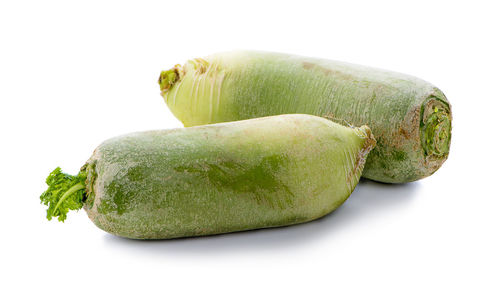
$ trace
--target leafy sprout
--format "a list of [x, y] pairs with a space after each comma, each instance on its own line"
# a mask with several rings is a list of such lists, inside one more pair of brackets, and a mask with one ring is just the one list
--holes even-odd
[[67, 218], [67, 213], [71, 210], [78, 210], [82, 208], [86, 197], [85, 183], [86, 177], [86, 172], [80, 171], [76, 177], [62, 172], [60, 167], [58, 167], [50, 173], [46, 180], [46, 184], [48, 185], [48, 189], [40, 196], [41, 203], [48, 206], [47, 213], [47, 219], [50, 220], [54, 217], [58, 217], [58, 220], [62, 222]]

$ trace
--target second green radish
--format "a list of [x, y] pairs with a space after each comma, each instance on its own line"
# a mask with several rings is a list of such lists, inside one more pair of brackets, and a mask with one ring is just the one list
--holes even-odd
[[77, 176], [65, 175], [58, 167], [47, 179], [48, 189], [41, 196], [42, 203], [48, 205], [47, 218], [57, 217], [63, 222], [69, 210], [75, 210], [83, 207], [92, 221], [103, 230], [119, 236], [140, 239], [162, 239], [191, 236], [198, 236], [288, 225], [306, 222], [326, 215], [341, 205], [349, 196], [359, 181], [366, 157], [376, 143], [368, 127], [349, 128], [320, 117], [298, 114], [276, 116], [233, 122], [179, 129], [142, 132], [112, 138], [99, 145]]
[[368, 157], [363, 176], [373, 180], [391, 183], [400, 183], [413, 181], [429, 176], [437, 170], [448, 157], [451, 134], [451, 107], [445, 95], [432, 84], [408, 75], [341, 62], [275, 53], [248, 51], [237, 51], [217, 54], [189, 61], [182, 67], [178, 65], [170, 70], [162, 72], [159, 81], [164, 99], [173, 114], [186, 126], [191, 126], [282, 114], [299, 113], [316, 115], [354, 126], [369, 125], [377, 141], [377, 146]]

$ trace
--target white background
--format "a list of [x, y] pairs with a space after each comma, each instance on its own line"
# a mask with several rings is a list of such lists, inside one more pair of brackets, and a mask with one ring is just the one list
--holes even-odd
[[[498, 119], [500, 75], [499, 10], [492, 1], [347, 1], [343, 2], [289, 1], [195, 1], [171, 1], [4, 1], [0, 2], [0, 58], [1, 192], [0, 289], [5, 290], [162, 290], [328, 290], [500, 290], [500, 192], [498, 188]], [[134, 131], [180, 127], [180, 123], [172, 116], [163, 102], [156, 82], [161, 70], [195, 57], [234, 49], [258, 49], [347, 61], [411, 74], [432, 82], [444, 91], [453, 105], [453, 139], [449, 159], [434, 176], [407, 185], [386, 185], [363, 180], [347, 202], [332, 214], [315, 222], [290, 227], [198, 238], [148, 242], [123, 239], [107, 234], [94, 226], [83, 211], [71, 213], [65, 223], [45, 220], [45, 211], [38, 198], [45, 188], [44, 179], [57, 165], [70, 173], [76, 173], [98, 144], [107, 138]]]

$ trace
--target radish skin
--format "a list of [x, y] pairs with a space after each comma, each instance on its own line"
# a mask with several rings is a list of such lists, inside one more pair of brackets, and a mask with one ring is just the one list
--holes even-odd
[[432, 84], [411, 76], [393, 72], [334, 61], [275, 53], [247, 51], [237, 51], [213, 55], [188, 61], [184, 66], [177, 65], [170, 70], [162, 72], [159, 81], [164, 99], [173, 114], [187, 127], [192, 126], [290, 113], [302, 113], [315, 115], [353, 126], [369, 125], [377, 141], [377, 146], [368, 157], [363, 176], [373, 180], [390, 183], [404, 183], [424, 178], [435, 172], [448, 157], [451, 135], [451, 107], [444, 94]]
[[319, 218], [333, 211], [347, 199], [359, 181], [366, 157], [376, 143], [367, 125], [354, 129], [337, 124], [326, 119], [307, 115], [282, 115], [256, 119], [181, 129], [141, 132], [117, 137], [104, 142], [95, 151], [81, 171], [87, 176], [85, 199], [83, 206], [91, 220], [100, 228], [110, 233], [124, 237], [142, 239], [161, 239], [215, 234], [296, 224]]

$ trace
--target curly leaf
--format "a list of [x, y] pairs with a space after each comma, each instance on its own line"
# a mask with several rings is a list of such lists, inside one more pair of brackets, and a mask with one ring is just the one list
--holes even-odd
[[58, 217], [58, 220], [63, 222], [67, 217], [68, 210], [77, 210], [82, 208], [86, 195], [85, 184], [86, 176], [86, 172], [82, 171], [77, 175], [73, 176], [62, 172], [59, 166], [47, 177], [46, 182], [48, 188], [40, 197], [41, 203], [48, 206], [47, 213], [47, 219], [50, 220], [54, 217]]

